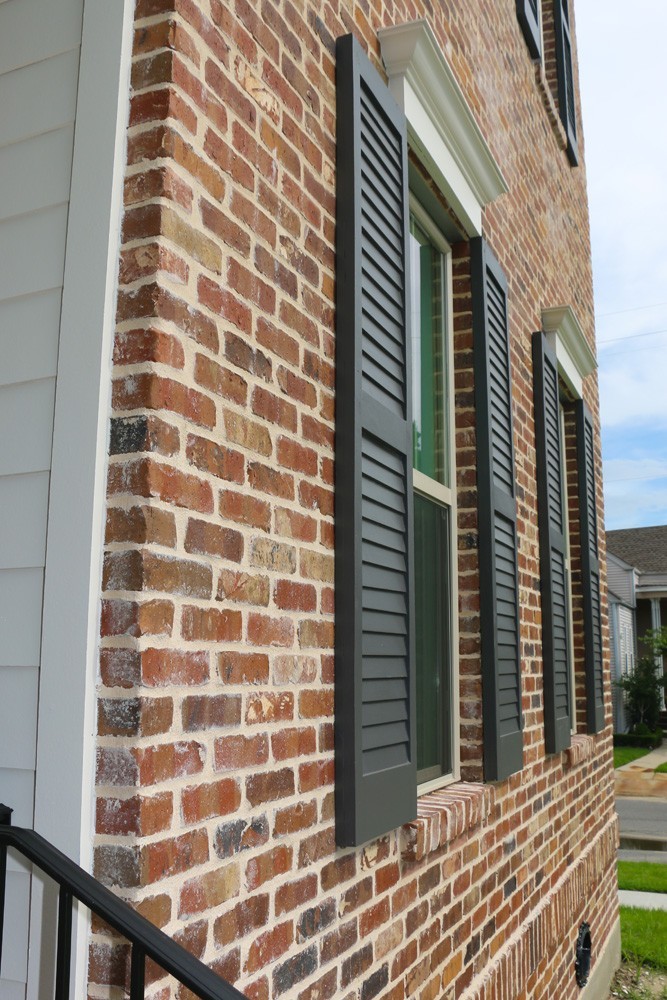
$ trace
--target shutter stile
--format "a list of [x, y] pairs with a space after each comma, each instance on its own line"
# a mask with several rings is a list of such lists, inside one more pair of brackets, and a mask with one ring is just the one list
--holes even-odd
[[337, 195], [336, 574], [336, 672], [335, 676], [336, 838], [339, 846], [358, 845], [416, 818], [416, 783], [413, 608], [412, 473], [409, 356], [406, 345], [408, 216], [407, 203], [407, 155], [405, 119], [356, 40], [350, 34], [337, 41]]
[[567, 137], [567, 152], [570, 163], [575, 167], [578, 163], [578, 150], [571, 35], [568, 5], [568, 0], [554, 0], [554, 21], [556, 40], [556, 56], [557, 64], [559, 112]]
[[595, 469], [594, 432], [591, 414], [583, 401], [576, 402], [576, 424], [579, 491], [581, 558], [583, 602], [587, 721], [588, 732], [595, 733], [604, 729], [604, 690], [602, 644], [600, 579]]
[[480, 599], [485, 779], [500, 780], [521, 769], [523, 765], [518, 596], [515, 480], [512, 422], [512, 402], [506, 279], [497, 261], [482, 238], [475, 238], [470, 243], [473, 290], [473, 337], [476, 419], [480, 569]]
[[556, 753], [570, 746], [571, 717], [570, 658], [568, 638], [568, 616], [569, 596], [566, 566], [565, 509], [566, 499], [563, 495], [564, 474], [560, 441], [558, 370], [556, 356], [543, 334], [539, 332], [533, 335], [533, 357], [540, 563], [544, 689], [545, 740], [547, 753]]

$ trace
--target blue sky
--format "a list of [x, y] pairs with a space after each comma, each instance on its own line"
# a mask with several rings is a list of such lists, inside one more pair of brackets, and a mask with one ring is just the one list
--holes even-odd
[[574, 0], [592, 237], [605, 488], [606, 525], [608, 529], [667, 523], [667, 51], [667, 1], [658, 0]]

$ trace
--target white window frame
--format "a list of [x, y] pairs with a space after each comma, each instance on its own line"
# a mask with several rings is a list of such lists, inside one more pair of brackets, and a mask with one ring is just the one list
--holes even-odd
[[[508, 186], [429, 23], [424, 18], [378, 30], [378, 36], [390, 90], [406, 117], [409, 146], [454, 212], [463, 238], [481, 236], [483, 208], [508, 190]], [[453, 773], [418, 785], [418, 795], [422, 796], [460, 779], [460, 721], [458, 595], [458, 527], [456, 523], [456, 485], [453, 347], [453, 303], [450, 248], [441, 231], [421, 205], [414, 211], [415, 200], [411, 198], [411, 209], [428, 236], [447, 248], [447, 290], [448, 410], [450, 433], [450, 488], [445, 488], [414, 472], [413, 488], [447, 504], [452, 512], [451, 538], [452, 626], [452, 733]]]
[[447, 487], [413, 467], [413, 488], [415, 492], [447, 508], [449, 512], [449, 551], [450, 555], [449, 574], [450, 589], [449, 598], [450, 630], [450, 689], [448, 694], [452, 724], [451, 741], [452, 771], [418, 784], [418, 795], [423, 795], [459, 780], [460, 772], [459, 647], [458, 608], [458, 566], [455, 437], [453, 322], [452, 248], [415, 195], [410, 193], [410, 212], [434, 246], [443, 256], [443, 285], [444, 327], [443, 331], [447, 406], [444, 416], [448, 447]]

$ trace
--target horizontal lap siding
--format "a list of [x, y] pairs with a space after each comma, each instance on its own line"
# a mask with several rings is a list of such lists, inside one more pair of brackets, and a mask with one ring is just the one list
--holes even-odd
[[[0, 5], [0, 82], [3, 98], [0, 114], [0, 174], [4, 191], [0, 211], [0, 341], [0, 425], [3, 429], [0, 445], [0, 604], [3, 610], [0, 631], [0, 799], [14, 807], [14, 824], [32, 826], [33, 820], [42, 606], [55, 386], [81, 32], [82, 0], [16, 0]], [[10, 859], [7, 907], [13, 918], [6, 922], [0, 992], [13, 1000], [25, 995], [28, 950], [30, 879], [26, 870]]]

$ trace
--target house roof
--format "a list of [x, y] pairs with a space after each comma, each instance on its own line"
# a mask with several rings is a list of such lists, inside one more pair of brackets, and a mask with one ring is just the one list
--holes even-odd
[[610, 552], [627, 563], [635, 567], [643, 573], [667, 573], [667, 524], [657, 526], [614, 530], [606, 532], [607, 547]]

